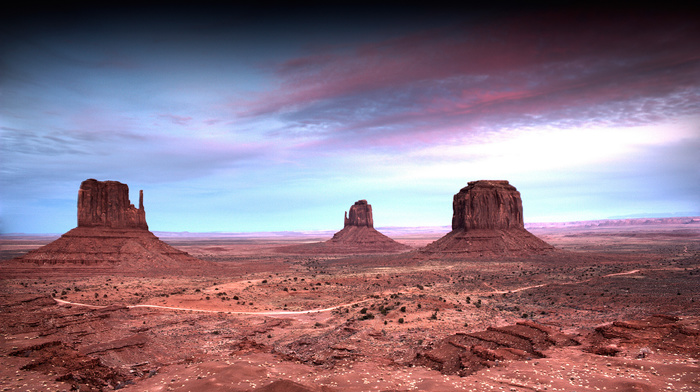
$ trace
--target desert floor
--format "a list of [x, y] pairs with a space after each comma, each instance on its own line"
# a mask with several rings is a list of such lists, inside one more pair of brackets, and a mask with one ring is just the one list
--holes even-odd
[[[108, 265], [40, 266], [14, 263], [8, 260], [56, 239], [49, 236], [1, 236], [0, 245], [0, 391], [122, 390], [127, 391], [490, 391], [620, 391], [700, 391], [700, 223], [530, 229], [536, 235], [558, 248], [549, 254], [514, 257], [442, 256], [414, 251], [388, 255], [314, 256], [280, 253], [277, 248], [286, 245], [325, 240], [324, 236], [160, 236], [168, 244], [214, 264], [208, 270], [135, 273]], [[437, 232], [387, 234], [415, 249], [442, 236]]]

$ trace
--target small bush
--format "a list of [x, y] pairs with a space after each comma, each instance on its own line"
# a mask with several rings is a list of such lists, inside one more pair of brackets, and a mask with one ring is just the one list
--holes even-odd
[[404, 318], [399, 318], [398, 321], [401, 325], [402, 324], [405, 322]]

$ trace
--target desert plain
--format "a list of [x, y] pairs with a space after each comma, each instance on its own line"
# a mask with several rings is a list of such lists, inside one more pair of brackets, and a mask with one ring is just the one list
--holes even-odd
[[39, 265], [15, 262], [11, 259], [57, 238], [49, 236], [2, 236], [0, 272], [0, 390], [7, 391], [302, 391], [660, 391], [700, 391], [700, 220], [690, 218], [588, 222], [529, 226], [529, 231], [555, 247], [555, 251], [525, 256], [436, 255], [419, 250], [444, 235], [448, 228], [383, 231], [395, 240], [412, 248], [401, 253], [333, 255], [283, 253], [289, 246], [328, 240], [327, 233], [224, 234], [156, 233], [168, 244], [210, 264], [194, 269], [129, 270], [115, 265]]

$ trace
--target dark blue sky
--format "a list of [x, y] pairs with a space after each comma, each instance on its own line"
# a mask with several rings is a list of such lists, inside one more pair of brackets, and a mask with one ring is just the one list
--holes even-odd
[[365, 7], [301, 8], [171, 7], [27, 8], [4, 15], [0, 32], [1, 232], [64, 232], [76, 225], [76, 200], [79, 183], [88, 178], [122, 181], [132, 188], [132, 201], [143, 188], [148, 222], [155, 231], [262, 231], [333, 229], [342, 227], [342, 213], [359, 198], [373, 205], [376, 226], [450, 225], [452, 196], [470, 180], [507, 179], [522, 192], [526, 222], [600, 219], [615, 215], [700, 213], [700, 32], [697, 9], [666, 10], [554, 9], [470, 9]]

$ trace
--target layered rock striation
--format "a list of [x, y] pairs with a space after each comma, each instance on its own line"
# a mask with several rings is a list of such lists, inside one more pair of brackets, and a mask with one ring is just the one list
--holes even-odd
[[140, 191], [138, 210], [130, 203], [128, 185], [115, 181], [98, 181], [93, 178], [82, 182], [78, 194], [78, 227], [134, 228], [148, 230], [143, 203], [143, 190]]
[[29, 262], [41, 265], [72, 265], [110, 267], [118, 267], [123, 270], [166, 271], [210, 266], [211, 263], [199, 260], [165, 243], [148, 230], [143, 202], [143, 191], [140, 192], [139, 209], [130, 204], [128, 185], [115, 181], [100, 181], [89, 179], [82, 182], [78, 194], [78, 226], [51, 243], [32, 251], [17, 259], [21, 262]]
[[372, 211], [371, 207], [366, 200], [359, 200], [352, 205], [349, 211], [345, 213], [344, 223], [344, 227], [351, 226], [364, 227], [368, 227], [373, 228], [373, 222]]
[[514, 186], [510, 185], [508, 181], [498, 180], [482, 180], [469, 182], [467, 187], [462, 188], [453, 198], [453, 208], [452, 231], [436, 241], [423, 248], [422, 251], [430, 253], [471, 253], [483, 255], [498, 254], [518, 254], [548, 251], [555, 248], [530, 233], [524, 227], [522, 203], [520, 194]]
[[462, 188], [453, 198], [453, 209], [452, 230], [495, 229], [524, 229], [522, 203], [520, 194], [514, 186], [510, 185], [508, 181], [498, 180], [470, 181], [467, 187]]
[[345, 212], [344, 223], [344, 228], [334, 234], [332, 238], [324, 242], [278, 248], [278, 251], [285, 253], [318, 254], [352, 254], [375, 253], [395, 253], [410, 250], [409, 246], [397, 242], [374, 229], [373, 224], [372, 206], [365, 200], [359, 200], [351, 206], [349, 212]]

